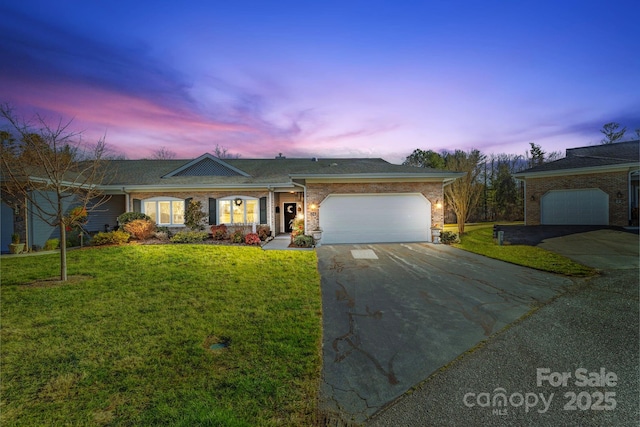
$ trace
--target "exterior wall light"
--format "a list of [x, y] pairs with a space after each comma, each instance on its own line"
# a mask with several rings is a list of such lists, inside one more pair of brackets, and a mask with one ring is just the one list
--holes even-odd
[[310, 209], [313, 210], [317, 209], [317, 205], [313, 203], [310, 205]]
[[442, 207], [442, 204], [438, 199], [436, 203], [436, 208], [439, 209], [443, 208]]

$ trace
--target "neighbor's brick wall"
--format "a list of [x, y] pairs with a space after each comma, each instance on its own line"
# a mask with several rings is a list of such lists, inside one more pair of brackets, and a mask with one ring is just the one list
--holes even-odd
[[[628, 226], [628, 173], [623, 171], [608, 173], [559, 176], [561, 177], [527, 178], [526, 183], [526, 225], [540, 225], [541, 217], [540, 205], [542, 196], [550, 190], [564, 190], [588, 188], [598, 188], [609, 195], [609, 224], [616, 226]], [[624, 194], [620, 203], [616, 203], [618, 191]], [[536, 200], [530, 200], [533, 195]]]
[[398, 193], [422, 193], [431, 203], [431, 212], [432, 224], [436, 224], [443, 225], [443, 208], [436, 209], [436, 201], [443, 203], [443, 187], [442, 183], [408, 182], [401, 183], [392, 182], [388, 183], [348, 183], [326, 184], [307, 184], [307, 226], [309, 231], [318, 229], [319, 225], [319, 219], [321, 209], [311, 210], [312, 203], [319, 207], [324, 199], [330, 194]]

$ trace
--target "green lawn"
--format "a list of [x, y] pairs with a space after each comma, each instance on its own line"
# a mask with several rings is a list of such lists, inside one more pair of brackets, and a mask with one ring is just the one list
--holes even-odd
[[[540, 270], [571, 276], [581, 277], [596, 274], [594, 269], [575, 262], [565, 257], [538, 247], [525, 245], [506, 245], [500, 246], [493, 240], [493, 223], [465, 225], [465, 233], [461, 238], [461, 242], [452, 246], [489, 257]], [[453, 229], [445, 226], [445, 230], [457, 232], [457, 228]]]
[[[310, 425], [314, 420], [321, 365], [321, 298], [315, 251], [263, 251], [257, 248], [204, 245], [162, 245], [94, 248], [69, 252], [69, 276], [88, 276], [68, 284], [36, 286], [27, 284], [58, 275], [58, 254], [1, 259], [1, 390], [0, 425], [138, 425], [227, 426]], [[228, 349], [210, 350], [216, 338], [230, 340]]]

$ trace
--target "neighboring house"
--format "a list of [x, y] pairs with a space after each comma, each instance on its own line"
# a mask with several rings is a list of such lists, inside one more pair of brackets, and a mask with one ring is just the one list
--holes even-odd
[[640, 140], [567, 149], [565, 158], [528, 169], [514, 176], [525, 181], [525, 225], [589, 225], [638, 226], [640, 150]]
[[[127, 211], [140, 211], [152, 217], [158, 225], [176, 229], [183, 228], [186, 201], [199, 200], [208, 216], [208, 224], [267, 224], [276, 234], [290, 232], [293, 218], [304, 218], [307, 233], [317, 229], [323, 229], [322, 243], [349, 243], [431, 241], [431, 226], [443, 224], [443, 187], [464, 174], [455, 172], [390, 164], [382, 159], [290, 159], [280, 156], [273, 159], [219, 159], [207, 153], [193, 160], [113, 160], [108, 162], [107, 182], [99, 186], [110, 198], [109, 202], [89, 214], [88, 231], [99, 231], [115, 227], [117, 216]], [[54, 230], [50, 228], [30, 237], [29, 245], [42, 245], [48, 238], [55, 237]]]

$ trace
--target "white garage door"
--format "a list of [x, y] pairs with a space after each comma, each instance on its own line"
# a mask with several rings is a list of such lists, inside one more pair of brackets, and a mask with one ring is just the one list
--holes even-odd
[[541, 197], [541, 223], [547, 225], [607, 225], [609, 222], [609, 216], [608, 195], [600, 189], [581, 189], [577, 190], [552, 190]]
[[431, 211], [431, 203], [421, 194], [340, 194], [330, 195], [321, 203], [319, 213], [320, 226], [323, 231], [322, 244], [343, 243], [370, 243], [430, 241]]

